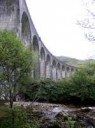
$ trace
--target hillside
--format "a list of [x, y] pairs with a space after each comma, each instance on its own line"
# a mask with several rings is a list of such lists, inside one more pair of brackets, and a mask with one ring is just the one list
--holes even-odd
[[57, 57], [58, 59], [65, 62], [70, 65], [74, 66], [78, 66], [89, 63], [95, 63], [95, 59], [92, 59], [80, 60], [77, 59], [64, 56], [59, 56], [61, 57]]

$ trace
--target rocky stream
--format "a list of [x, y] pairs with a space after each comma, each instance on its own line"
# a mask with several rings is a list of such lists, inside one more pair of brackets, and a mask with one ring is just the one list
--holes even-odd
[[[30, 107], [35, 114], [36, 112], [36, 116], [40, 117], [38, 118], [40, 119], [44, 122], [43, 124], [43, 128], [95, 128], [95, 107], [78, 107], [58, 104], [39, 103], [35, 102], [36, 103], [26, 102], [15, 102], [14, 104], [18, 106], [20, 105], [26, 108]], [[77, 124], [75, 127], [75, 123], [77, 122]], [[67, 125], [68, 125], [67, 127], [63, 127]], [[65, 125], [64, 123], [65, 121]]]

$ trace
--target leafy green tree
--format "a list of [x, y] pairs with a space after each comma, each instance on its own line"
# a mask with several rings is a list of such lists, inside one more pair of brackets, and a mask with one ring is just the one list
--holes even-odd
[[21, 40], [17, 38], [15, 34], [11, 32], [3, 31], [5, 32], [0, 32], [0, 90], [2, 90], [2, 93], [7, 97], [9, 97], [10, 105], [11, 109], [13, 105], [13, 100], [15, 96], [16, 96], [19, 91], [23, 86], [21, 83], [21, 82], [23, 83], [27, 82], [24, 80], [29, 77], [31, 77], [31, 72], [34, 66], [33, 57], [33, 52], [30, 51], [29, 48], [25, 47], [21, 41]]
[[88, 104], [92, 102], [94, 103], [95, 101], [95, 64], [86, 64], [81, 70], [76, 73], [75, 74], [71, 79], [70, 81], [71, 85], [72, 88], [70, 92], [70, 96], [76, 99], [78, 99], [77, 101], [79, 100], [81, 103], [86, 104], [86, 103]]

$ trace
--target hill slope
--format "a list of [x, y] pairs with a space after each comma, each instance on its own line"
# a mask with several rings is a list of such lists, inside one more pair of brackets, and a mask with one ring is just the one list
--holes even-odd
[[78, 66], [89, 63], [95, 63], [95, 60], [93, 59], [79, 60], [77, 59], [64, 56], [59, 56], [61, 57], [56, 57], [60, 60], [63, 61], [68, 64], [74, 66]]

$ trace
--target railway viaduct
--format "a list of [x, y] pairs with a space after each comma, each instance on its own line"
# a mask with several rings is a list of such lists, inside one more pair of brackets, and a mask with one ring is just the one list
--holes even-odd
[[47, 79], [58, 80], [63, 79], [66, 77], [68, 77], [73, 74], [77, 71], [77, 68], [66, 64], [66, 63], [59, 60], [53, 55], [49, 51], [45, 46], [38, 34], [34, 25], [32, 21], [32, 19], [29, 13], [26, 2], [25, 0], [0, 0], [0, 30], [3, 30], [14, 31], [19, 38], [23, 41], [26, 46], [33, 49], [36, 54], [37, 56], [38, 54], [37, 60], [38, 58], [37, 62], [38, 62], [34, 70], [33, 69], [32, 77], [36, 78]]

